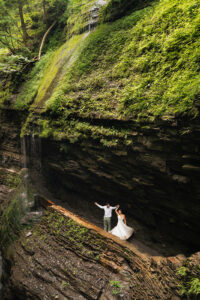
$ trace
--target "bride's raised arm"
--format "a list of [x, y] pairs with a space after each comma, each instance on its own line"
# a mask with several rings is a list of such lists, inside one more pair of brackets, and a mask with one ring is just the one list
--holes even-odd
[[124, 214], [124, 219], [123, 220], [126, 225], [126, 216]]
[[116, 207], [115, 212], [118, 217], [119, 214], [118, 209], [120, 208], [118, 207]]

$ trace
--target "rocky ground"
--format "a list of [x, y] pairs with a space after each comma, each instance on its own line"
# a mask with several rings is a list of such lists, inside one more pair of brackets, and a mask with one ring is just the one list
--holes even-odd
[[23, 232], [20, 240], [13, 245], [14, 249], [9, 260], [11, 264], [11, 275], [8, 280], [7, 291], [5, 299], [16, 299], [14, 295], [17, 295], [17, 299], [110, 299], [136, 299], [140, 300], [159, 299], [178, 299], [178, 277], [176, 273], [176, 268], [182, 265], [182, 257], [171, 258], [149, 257], [141, 255], [139, 252], [130, 250], [126, 245], [121, 245], [96, 231], [80, 225], [76, 222], [51, 208], [50, 207], [40, 223], [33, 230]]
[[[102, 222], [99, 218], [102, 213], [92, 206], [95, 201], [103, 204], [107, 201], [114, 205], [118, 202], [127, 216], [129, 224], [135, 228], [142, 239], [149, 242], [149, 236], [153, 244], [159, 247], [164, 255], [174, 255], [180, 253], [189, 255], [199, 250], [199, 183], [200, 173], [198, 152], [199, 148], [199, 124], [197, 120], [192, 122], [182, 119], [178, 120], [174, 119], [142, 126], [133, 123], [129, 124], [133, 134], [132, 139], [133, 144], [131, 147], [121, 146], [107, 148], [103, 147], [97, 142], [92, 140], [88, 137], [85, 141], [75, 144], [70, 143], [66, 140], [58, 141], [51, 139], [41, 139], [42, 149], [41, 157], [42, 167], [42, 173], [45, 180], [44, 184], [58, 202], [62, 200], [62, 205], [83, 216], [96, 224]], [[166, 246], [171, 248], [170, 252], [165, 251]]]
[[[168, 216], [175, 215], [175, 211], [181, 212], [180, 205], [172, 212], [170, 202], [164, 201], [164, 222], [158, 223], [163, 218], [155, 219], [162, 206], [160, 202], [156, 209], [157, 199], [151, 207], [149, 202], [140, 202], [146, 198], [139, 192], [145, 187], [145, 182], [132, 181], [137, 190], [129, 189], [130, 185], [118, 185], [118, 182], [129, 182], [130, 167], [124, 163], [127, 158], [127, 153], [112, 149], [103, 152], [91, 145], [87, 148], [75, 147], [63, 142], [59, 143], [47, 140], [40, 141], [33, 137], [25, 142], [26, 149], [21, 148], [19, 135], [21, 126], [21, 118], [10, 113], [1, 116], [0, 145], [0, 204], [1, 214], [12, 200], [14, 191], [18, 183], [19, 172], [24, 161], [29, 168], [29, 180], [34, 187], [32, 193], [37, 189], [38, 193], [44, 194], [56, 203], [83, 217], [94, 224], [102, 227], [102, 212], [94, 206], [94, 201], [102, 202], [111, 199], [111, 205], [119, 201], [122, 207], [126, 209], [127, 213], [128, 224], [134, 227], [136, 231], [131, 244], [123, 244], [107, 235], [99, 228], [94, 228], [85, 223], [81, 223], [79, 218], [75, 220], [61, 211], [50, 208], [38, 223], [27, 229], [27, 222], [23, 222], [23, 227], [10, 245], [3, 247], [4, 275], [3, 273], [4, 300], [65, 299], [91, 299], [109, 300], [113, 299], [142, 300], [158, 299], [163, 300], [180, 300], [180, 285], [188, 291], [188, 283], [199, 277], [198, 265], [200, 264], [200, 258], [198, 253], [185, 260], [184, 252], [175, 245], [165, 242], [166, 230], [162, 237], [154, 233], [155, 228], [151, 220], [162, 225], [161, 229], [165, 228]], [[187, 190], [187, 196], [192, 187], [198, 192], [196, 183], [198, 175], [194, 181], [173, 185], [173, 189], [179, 187], [177, 192], [180, 196]], [[136, 171], [150, 170], [152, 174], [162, 174], [146, 162], [141, 169], [136, 166]], [[192, 218], [193, 207], [185, 213], [186, 196], [181, 209], [189, 222]], [[157, 194], [155, 186], [148, 185], [145, 190], [146, 195], [148, 190]], [[186, 241], [195, 221], [184, 225], [189, 229], [186, 236]], [[176, 273], [179, 267], [187, 268], [182, 270], [183, 278]], [[166, 173], [161, 180], [163, 184], [169, 181]], [[69, 147], [67, 153], [60, 150], [65, 146]], [[131, 169], [136, 161], [132, 154]], [[198, 193], [192, 196], [192, 201], [196, 201]], [[11, 229], [16, 227], [9, 218]], [[198, 228], [192, 231], [195, 238]], [[138, 191], [138, 199], [132, 197]], [[139, 213], [139, 219], [133, 217]], [[113, 198], [109, 197], [114, 191]], [[169, 178], [175, 174], [171, 172]], [[113, 219], [113, 226], [117, 220]], [[194, 173], [189, 177], [194, 178]], [[157, 179], [156, 175], [151, 180]], [[174, 226], [171, 222], [170, 229]], [[161, 243], [157, 242], [161, 237]]]

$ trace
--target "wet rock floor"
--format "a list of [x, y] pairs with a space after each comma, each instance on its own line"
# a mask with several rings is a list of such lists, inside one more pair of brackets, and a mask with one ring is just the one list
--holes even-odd
[[[148, 229], [143, 223], [136, 220], [127, 215], [127, 225], [134, 228], [134, 234], [128, 241], [136, 247], [140, 252], [149, 256], [162, 256], [166, 257], [180, 255], [190, 256], [195, 251], [173, 239], [167, 241], [165, 235], [162, 236], [160, 232], [152, 230], [152, 228]], [[48, 187], [46, 187], [44, 178], [39, 176], [32, 173], [31, 178], [33, 184], [36, 184], [38, 192], [52, 201], [57, 205], [61, 206], [73, 213], [88, 221], [101, 228], [103, 228], [103, 210], [99, 208], [94, 205], [95, 199], [92, 202], [87, 199], [79, 198], [79, 195], [75, 194], [74, 192], [66, 191], [66, 201], [61, 200], [53, 194], [50, 191]], [[117, 218], [113, 210], [112, 223], [112, 229], [117, 223]], [[101, 206], [105, 204], [105, 202], [102, 198]], [[123, 207], [120, 208], [123, 210]]]
[[[127, 225], [133, 227], [135, 231], [132, 237], [128, 241], [136, 247], [140, 252], [149, 256], [173, 256], [181, 254], [189, 255], [189, 251], [183, 247], [185, 246], [174, 243], [167, 243], [162, 236], [159, 236], [158, 233], [155, 233], [155, 237], [152, 236], [144, 226], [134, 219], [130, 219], [127, 215]], [[73, 213], [103, 229], [103, 210], [98, 208], [94, 204], [87, 201], [78, 200], [76, 196], [70, 195], [70, 202], [65, 202], [58, 199], [50, 198], [56, 205], [60, 205]], [[114, 211], [113, 213], [112, 220], [112, 229], [117, 223], [117, 218]], [[102, 203], [103, 206], [103, 200]]]

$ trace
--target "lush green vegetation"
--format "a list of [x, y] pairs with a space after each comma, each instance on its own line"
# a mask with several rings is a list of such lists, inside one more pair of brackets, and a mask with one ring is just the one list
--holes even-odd
[[[42, 48], [43, 53], [59, 47], [63, 43], [65, 36], [63, 29], [66, 25], [66, 19], [68, 0], [39, 0], [35, 1], [29, 0], [13, 0], [9, 1], [1, 0], [0, 3], [0, 106], [5, 105], [9, 105], [12, 103], [11, 99], [13, 94], [17, 93], [23, 81], [29, 81], [29, 78], [37, 74], [37, 69], [44, 65], [44, 60], [31, 74], [29, 74], [34, 62], [37, 58], [39, 51], [39, 47], [43, 36], [49, 26], [56, 20], [56, 23], [45, 42], [43, 49]], [[19, 98], [19, 107], [25, 106], [32, 101], [27, 98], [24, 100], [23, 96]], [[33, 93], [38, 78], [33, 80], [29, 83], [30, 93]]]
[[199, 96], [199, 55], [200, 51], [198, 37], [199, 37], [200, 7], [198, 1], [185, 2], [164, 0], [150, 8], [135, 12], [132, 15], [110, 24], [103, 25], [88, 37], [82, 52], [72, 67], [68, 71], [58, 88], [46, 105], [53, 110], [56, 106], [52, 103], [58, 103], [67, 110], [75, 111], [82, 116], [88, 116], [94, 114], [99, 117], [115, 117], [120, 118], [127, 117], [131, 118], [140, 117], [155, 117], [161, 115], [190, 112], [194, 117], [197, 113], [195, 104]]
[[[37, 0], [36, 2], [31, 0], [13, 0], [14, 5], [10, 6], [3, 0], [0, 3], [0, 15], [2, 18], [0, 24], [0, 54], [0, 106], [5, 105], [14, 105], [15, 108], [22, 109], [27, 109], [34, 98], [40, 85], [40, 81], [49, 74], [49, 69], [54, 71], [50, 76], [48, 85], [50, 85], [55, 76], [57, 79], [57, 73], [59, 73], [64, 63], [70, 55], [68, 50], [63, 43], [67, 39], [74, 34], [80, 33], [88, 27], [91, 20], [91, 14], [90, 12], [93, 7], [100, 7], [97, 5], [95, 6], [96, 0], [91, 1], [73, 0]], [[57, 22], [48, 36], [42, 51], [45, 57], [42, 57], [42, 61], [36, 64], [35, 68], [31, 71], [33, 65], [37, 58], [41, 41], [43, 36], [47, 29], [55, 21]], [[46, 69], [51, 63], [53, 58], [56, 63], [56, 56], [61, 53], [59, 66], [56, 72], [53, 70], [54, 66], [50, 66], [47, 73]], [[17, 101], [11, 101], [12, 95], [18, 93]], [[70, 40], [71, 49], [75, 39], [78, 44], [78, 39], [74, 38], [72, 42]], [[19, 11], [19, 5], [22, 9], [22, 17]], [[46, 88], [43, 92], [45, 94]], [[62, 44], [63, 46], [59, 49]]]
[[138, 10], [145, 7], [149, 5], [153, 0], [111, 0], [107, 2], [107, 3], [103, 8], [101, 12], [101, 18], [104, 22], [107, 21], [112, 21], [117, 19], [123, 16], [131, 14], [133, 11]]
[[37, 53], [34, 51], [38, 49], [38, 40], [40, 40], [45, 31], [51, 23], [55, 20], [57, 20], [58, 25], [62, 26], [66, 24], [66, 16], [65, 16], [67, 8], [68, 0], [39, 0], [35, 1], [31, 0], [12, 0], [8, 1], [2, 0], [0, 2], [0, 47], [3, 47], [9, 49], [10, 53], [15, 54], [19, 53], [27, 56], [33, 57], [33, 55]]
[[[28, 80], [20, 87], [20, 91], [14, 101], [14, 106], [21, 109], [29, 107], [32, 102], [30, 115], [24, 128], [25, 131], [30, 121], [35, 124], [39, 134], [44, 137], [51, 135], [57, 139], [68, 138], [73, 142], [85, 138], [89, 135], [94, 139], [99, 139], [105, 146], [115, 146], [124, 137], [124, 141], [128, 146], [131, 142], [130, 131], [117, 128], [106, 128], [102, 125], [91, 124], [90, 119], [146, 120], [152, 121], [158, 118], [167, 118], [171, 115], [179, 115], [186, 114], [195, 118], [199, 112], [198, 107], [200, 88], [199, 66], [200, 54], [200, 45], [199, 41], [200, 33], [200, 6], [199, 1], [160, 0], [145, 2], [151, 4], [145, 8], [136, 9], [134, 1], [132, 11], [128, 16], [122, 17], [111, 23], [100, 24], [97, 29], [87, 35], [75, 35], [58, 49], [49, 47], [41, 61], [36, 63], [34, 68], [28, 75]], [[82, 2], [71, 0], [62, 16], [66, 18], [66, 27], [64, 33], [76, 34], [85, 28], [89, 21], [91, 8], [95, 5], [94, 1], [89, 1]], [[120, 0], [115, 7], [116, 1], [111, 0], [101, 12], [102, 19], [106, 20], [106, 12], [127, 3]], [[43, 114], [36, 120], [32, 114], [37, 107], [42, 108]], [[4, 95], [8, 102], [9, 94]], [[54, 36], [51, 43], [55, 45]]]
[[40, 61], [36, 63], [35, 67], [27, 75], [26, 81], [21, 85], [21, 93], [19, 93], [17, 97], [17, 101], [13, 104], [14, 108], [19, 109], [25, 109], [29, 108], [30, 104], [33, 100], [37, 94], [40, 84], [42, 80], [50, 62], [54, 54], [53, 50], [49, 50], [48, 52], [41, 57]]
[[23, 216], [24, 216], [25, 210], [21, 197], [23, 189], [22, 185], [13, 195], [13, 196], [10, 202], [6, 208], [4, 208], [3, 213], [1, 217], [0, 228], [0, 244], [2, 248], [6, 247], [16, 239], [17, 239], [22, 229], [22, 226], [20, 221]]
[[[48, 227], [48, 230], [51, 235], [55, 237], [59, 240], [65, 239], [65, 244], [68, 240], [70, 243], [70, 247], [90, 258], [90, 259], [99, 260], [102, 252], [105, 248], [107, 242], [100, 235], [91, 233], [88, 229], [80, 225], [74, 221], [61, 214], [57, 212], [53, 209], [49, 208], [42, 220], [41, 223]], [[34, 235], [41, 237], [40, 226], [42, 225], [38, 225], [34, 231]], [[93, 247], [88, 251], [87, 247], [89, 243], [91, 245], [92, 240]]]
[[193, 299], [194, 296], [197, 300], [200, 294], [200, 265], [190, 265], [188, 261], [186, 264], [177, 270], [177, 272], [180, 277], [180, 291], [182, 295], [187, 296], [188, 299]]
[[16, 188], [19, 184], [21, 181], [21, 177], [18, 173], [12, 172], [8, 172], [3, 169], [0, 169], [0, 184], [6, 185], [7, 186], [11, 188]]
[[88, 1], [82, 0], [84, 1], [77, 0], [74, 0], [70, 1], [68, 6], [67, 13], [68, 18], [67, 21], [67, 32], [70, 37], [73, 34], [78, 34], [82, 33], [84, 28], [88, 27], [88, 25], [91, 21], [91, 14], [90, 12], [92, 7], [96, 7], [96, 4], [97, 0], [92, 0]]
[[20, 174], [12, 173], [8, 173], [1, 169], [0, 174], [0, 184], [4, 184], [8, 186], [13, 189], [12, 193], [7, 203], [4, 203], [2, 210], [2, 214], [0, 220], [0, 245], [2, 249], [6, 249], [13, 241], [18, 239], [22, 231], [31, 228], [34, 224], [35, 221], [31, 219], [26, 222], [22, 222], [26, 215], [30, 210], [31, 205], [33, 205], [34, 201], [34, 196], [35, 190], [33, 186], [32, 186], [30, 182], [26, 181], [26, 174], [24, 170]]

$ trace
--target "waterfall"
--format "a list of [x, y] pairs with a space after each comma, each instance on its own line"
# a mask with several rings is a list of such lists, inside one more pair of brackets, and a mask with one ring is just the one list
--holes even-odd
[[24, 136], [21, 140], [21, 153], [22, 157], [21, 162], [22, 168], [27, 170], [28, 171], [30, 169], [35, 168], [38, 170], [42, 169], [41, 168], [41, 139], [33, 134], [29, 136]]
[[30, 137], [30, 154], [31, 166], [36, 169], [36, 170], [40, 172], [41, 170], [42, 165], [41, 162], [41, 139], [33, 134]]
[[24, 212], [27, 208], [28, 204], [28, 169], [27, 152], [27, 138], [24, 136], [21, 141], [21, 163], [23, 172], [22, 174], [23, 190], [21, 194], [21, 196]]
[[[38, 193], [37, 193], [35, 181], [37, 181], [41, 172], [41, 166], [42, 168], [41, 159], [41, 139], [33, 134], [28, 136], [24, 136], [21, 141], [21, 150], [22, 160], [21, 158], [22, 166], [22, 189], [21, 196], [22, 204], [25, 215], [21, 220], [22, 224], [26, 224], [32, 222], [36, 222], [41, 217], [42, 213], [41, 208], [38, 202]], [[34, 189], [33, 186], [33, 180], [34, 182]], [[31, 185], [31, 191], [29, 190]]]
[[24, 136], [21, 140], [21, 147], [22, 161], [21, 159], [22, 168], [28, 169], [27, 168], [27, 158], [26, 143], [26, 137]]
[[96, 26], [98, 22], [99, 11], [100, 7], [106, 4], [106, 1], [104, 0], [97, 0], [93, 6], [91, 8], [89, 13], [88, 24], [88, 32], [90, 33], [92, 29], [92, 28], [96, 27]]

